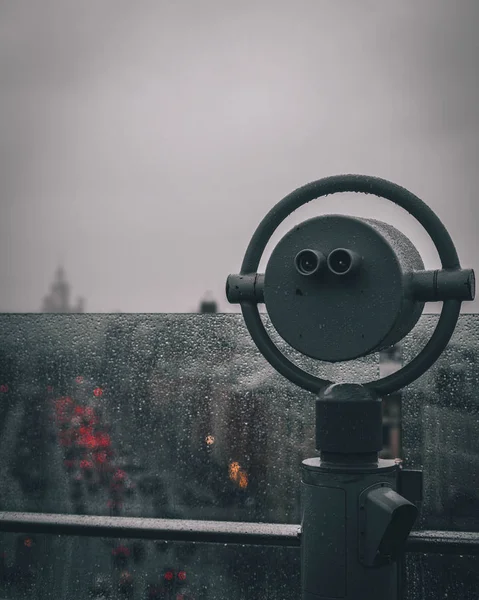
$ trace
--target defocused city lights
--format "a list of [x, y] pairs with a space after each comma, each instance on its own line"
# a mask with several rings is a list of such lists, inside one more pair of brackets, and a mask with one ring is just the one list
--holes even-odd
[[247, 487], [248, 483], [248, 477], [246, 473], [247, 472], [241, 471], [239, 475], [238, 482], [239, 486], [243, 489]]
[[235, 461], [229, 464], [229, 475], [230, 479], [236, 483], [239, 487], [243, 489], [247, 487], [248, 483], [248, 477], [247, 473], [243, 470], [238, 462]]

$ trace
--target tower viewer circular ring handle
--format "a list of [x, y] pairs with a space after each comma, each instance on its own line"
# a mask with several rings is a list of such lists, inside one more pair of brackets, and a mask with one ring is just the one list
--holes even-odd
[[[254, 274], [257, 270], [263, 253], [270, 238], [282, 221], [298, 208], [315, 199], [335, 193], [352, 192], [371, 194], [391, 201], [411, 214], [424, 228], [431, 238], [438, 252], [443, 269], [461, 269], [455, 246], [446, 228], [434, 212], [423, 201], [403, 187], [381, 178], [361, 175], [346, 174], [328, 177], [307, 184], [293, 191], [274, 206], [263, 219], [257, 228], [247, 248], [240, 271], [241, 275]], [[436, 327], [428, 343], [414, 359], [395, 373], [380, 379], [362, 384], [380, 395], [387, 395], [407, 385], [418, 378], [435, 362], [447, 345], [453, 333], [460, 314], [461, 300], [455, 299], [448, 299], [443, 302], [441, 314]], [[290, 361], [274, 344], [266, 331], [260, 316], [256, 302], [243, 299], [240, 303], [245, 322], [251, 337], [262, 354], [277, 371], [297, 385], [312, 392], [317, 392], [333, 382], [311, 375]]]

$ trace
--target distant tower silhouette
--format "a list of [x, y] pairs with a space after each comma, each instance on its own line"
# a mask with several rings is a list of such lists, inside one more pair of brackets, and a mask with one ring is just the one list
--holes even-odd
[[211, 292], [207, 292], [200, 304], [198, 312], [201, 313], [218, 313], [218, 303], [214, 300]]
[[61, 265], [57, 270], [55, 280], [51, 286], [50, 293], [43, 298], [42, 312], [51, 313], [83, 313], [85, 302], [83, 297], [78, 297], [76, 306], [70, 306], [70, 286], [66, 280], [65, 275], [65, 271]]

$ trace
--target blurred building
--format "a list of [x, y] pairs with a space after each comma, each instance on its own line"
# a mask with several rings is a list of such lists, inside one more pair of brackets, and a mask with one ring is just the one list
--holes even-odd
[[218, 313], [218, 306], [217, 302], [213, 298], [211, 292], [207, 292], [207, 293], [200, 303], [198, 312], [207, 314], [210, 313]]
[[65, 272], [61, 265], [57, 270], [55, 275], [55, 279], [51, 286], [49, 294], [44, 297], [41, 312], [52, 313], [83, 313], [85, 302], [83, 297], [78, 297], [76, 305], [70, 305], [70, 284], [66, 281]]
[[[401, 420], [402, 406], [402, 391], [399, 390], [382, 398], [383, 430], [383, 449], [380, 453], [380, 458], [387, 459], [402, 458]], [[379, 353], [379, 370], [381, 378], [387, 377], [398, 371], [403, 366], [402, 343], [397, 344], [384, 350]]]

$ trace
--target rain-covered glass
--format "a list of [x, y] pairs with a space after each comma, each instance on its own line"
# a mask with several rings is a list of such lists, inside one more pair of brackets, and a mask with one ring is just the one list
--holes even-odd
[[0, 560], [0, 598], [51, 600], [135, 599], [156, 600], [239, 600], [248, 599], [281, 600], [298, 597], [300, 586], [300, 557], [298, 548], [245, 546], [215, 544], [173, 543], [145, 540], [18, 534], [0, 534], [3, 553]]
[[[0, 510], [123, 516], [300, 523], [300, 461], [314, 454], [314, 397], [288, 383], [265, 362], [250, 339], [240, 315], [43, 315], [0, 315]], [[4, 598], [101, 597], [101, 585], [112, 594], [123, 579], [123, 590], [134, 585], [140, 598], [162, 583], [164, 572], [188, 571], [188, 581], [195, 582], [193, 598], [297, 598], [299, 594], [299, 549], [246, 547], [209, 544], [172, 544], [4, 533], [2, 539], [1, 587]], [[430, 371], [413, 384], [384, 411], [384, 424], [396, 423], [402, 411], [402, 454], [408, 466], [424, 469], [424, 499], [417, 528], [479, 531], [478, 484], [478, 411], [475, 394], [478, 319], [475, 315], [463, 315], [448, 350]], [[406, 559], [407, 600], [428, 600], [446, 596], [468, 600], [476, 597], [471, 590], [479, 589], [478, 558], [410, 555]], [[423, 346], [437, 321], [437, 316], [424, 316], [400, 349], [344, 364], [319, 364], [287, 350], [268, 325], [271, 334], [286, 353], [305, 369], [336, 381], [368, 381], [398, 368], [401, 360], [409, 361]], [[399, 428], [391, 444], [401, 455]]]
[[[1, 394], [0, 469], [1, 509], [12, 510], [148, 517], [281, 522], [299, 522], [299, 470], [302, 459], [314, 455], [314, 397], [288, 383], [265, 362], [251, 340], [240, 315], [87, 315], [2, 315], [0, 319], [3, 340], [0, 351]], [[377, 378], [378, 357], [373, 355], [346, 369], [340, 364], [319, 366], [303, 357], [302, 364], [320, 370], [332, 379]]]
[[478, 599], [479, 581], [479, 556], [416, 554], [407, 554], [405, 558], [405, 576], [402, 587], [403, 600], [474, 600]]
[[[420, 507], [420, 517], [415, 527], [423, 529], [438, 529], [479, 531], [479, 369], [479, 320], [477, 315], [467, 314], [461, 316], [449, 345], [434, 366], [417, 381], [402, 392], [402, 412], [403, 452], [408, 466], [424, 470], [424, 497]], [[407, 363], [425, 345], [437, 323], [438, 315], [424, 315], [411, 334], [404, 340], [403, 358]]]

